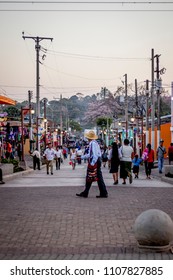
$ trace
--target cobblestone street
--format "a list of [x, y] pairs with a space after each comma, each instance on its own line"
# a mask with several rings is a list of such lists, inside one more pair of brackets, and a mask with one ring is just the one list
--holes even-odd
[[23, 176], [17, 177], [8, 181], [0, 189], [0, 259], [70, 259], [149, 259], [173, 259], [173, 255], [170, 251], [166, 252], [156, 252], [139, 249], [133, 231], [133, 227], [135, 220], [139, 214], [145, 210], [155, 208], [166, 212], [173, 220], [173, 185], [160, 181], [160, 178], [155, 178], [151, 180], [146, 180], [144, 174], [140, 173], [140, 178], [133, 181], [131, 185], [123, 186], [121, 180], [118, 186], [113, 185], [112, 175], [109, 173], [107, 168], [102, 168], [104, 178], [108, 189], [109, 197], [102, 199], [95, 198], [99, 194], [96, 182], [92, 186], [88, 198], [84, 198], [76, 197], [76, 193], [83, 190], [85, 180], [86, 164], [76, 165], [76, 170], [71, 170], [71, 167], [66, 160], [62, 165], [60, 170], [54, 170], [54, 175], [47, 175], [44, 167], [41, 171], [33, 171]]

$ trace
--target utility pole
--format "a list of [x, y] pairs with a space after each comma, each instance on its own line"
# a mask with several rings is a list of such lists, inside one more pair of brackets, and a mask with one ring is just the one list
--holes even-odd
[[149, 142], [149, 119], [148, 121], [149, 117], [149, 80], [146, 80], [146, 144], [150, 143]]
[[125, 79], [125, 117], [126, 131], [126, 138], [128, 138], [128, 106], [127, 91], [127, 74], [124, 75]]
[[40, 119], [40, 86], [39, 82], [40, 78], [39, 71], [39, 55], [40, 49], [41, 47], [39, 43], [43, 40], [53, 40], [53, 38], [46, 37], [42, 37], [36, 36], [38, 37], [28, 36], [24, 36], [24, 32], [21, 34], [23, 34], [22, 38], [25, 40], [26, 39], [31, 39], [35, 41], [36, 59], [36, 113], [37, 125], [36, 129], [37, 133], [36, 140], [36, 146], [39, 151], [40, 151], [40, 137], [39, 133]]
[[32, 150], [32, 139], [33, 141], [32, 134], [32, 116], [31, 112], [32, 108], [31, 101], [33, 94], [33, 92], [29, 90], [28, 93], [29, 110], [29, 133], [30, 147], [30, 153]]
[[160, 55], [155, 55], [156, 61], [156, 71], [155, 69], [156, 75], [156, 84], [157, 100], [157, 146], [159, 146], [160, 140], [160, 88], [161, 84], [160, 81], [161, 83], [160, 76], [159, 61], [159, 59]]
[[[45, 150], [46, 148], [46, 143], [47, 129], [47, 121], [44, 121], [44, 138]], [[45, 97], [43, 101], [44, 101], [44, 120], [47, 120], [47, 115], [46, 108], [47, 100]]]
[[135, 115], [136, 123], [136, 133], [134, 133], [134, 150], [135, 154], [137, 150], [137, 153], [139, 153], [138, 148], [139, 147], [135, 144], [138, 143], [138, 136], [139, 128], [138, 113], [138, 96], [137, 83], [137, 79], [135, 79], [135, 101], [136, 111]]
[[60, 135], [61, 143], [60, 143], [62, 147], [63, 142], [63, 138], [62, 134], [63, 130], [62, 132], [63, 128], [62, 114], [62, 94], [60, 94], [60, 126], [61, 134]]
[[151, 52], [151, 143], [152, 149], [154, 149], [155, 152], [155, 100], [154, 95], [155, 91], [154, 82], [154, 49], [152, 49]]
[[171, 143], [173, 143], [173, 82], [171, 82], [171, 129], [170, 127], [171, 133]]

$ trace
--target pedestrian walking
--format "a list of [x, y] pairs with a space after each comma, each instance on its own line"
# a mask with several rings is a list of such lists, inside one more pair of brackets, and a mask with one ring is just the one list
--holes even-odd
[[109, 170], [111, 166], [111, 162], [110, 155], [112, 148], [110, 144], [108, 147], [107, 153], [108, 159], [108, 168]]
[[95, 140], [98, 138], [94, 131], [93, 132], [92, 130], [85, 134], [85, 136], [89, 142], [89, 151], [87, 155], [83, 155], [82, 158], [82, 159], [87, 158], [88, 160], [87, 172], [86, 179], [85, 187], [84, 191], [78, 194], [79, 193], [75, 194], [80, 197], [88, 197], [89, 191], [92, 184], [92, 182], [97, 181], [100, 193], [100, 194], [95, 197], [100, 198], [106, 198], [108, 197], [108, 193], [103, 179], [101, 168], [101, 152], [100, 147], [97, 141]]
[[64, 160], [67, 159], [68, 153], [68, 149], [65, 145], [62, 150], [62, 152]]
[[59, 149], [61, 148], [57, 146], [56, 151], [56, 159], [55, 157], [56, 161], [56, 170], [60, 170], [61, 162], [63, 162], [63, 154], [61, 149]]
[[6, 147], [6, 154], [5, 154], [7, 159], [11, 158], [12, 156], [12, 146], [10, 142], [8, 141], [7, 140]]
[[48, 143], [48, 148], [45, 150], [44, 155], [44, 156], [46, 160], [46, 166], [47, 174], [49, 174], [49, 167], [51, 171], [51, 175], [53, 175], [53, 161], [55, 157], [56, 159], [56, 151], [52, 148], [52, 144], [50, 143]]
[[135, 154], [135, 155], [132, 161], [133, 167], [133, 172], [135, 176], [135, 180], [137, 178], [138, 180], [139, 176], [139, 167], [142, 161], [141, 157], [140, 159], [138, 155], [139, 154]]
[[81, 164], [81, 157], [83, 153], [80, 146], [79, 148], [78, 146], [77, 152], [76, 150], [77, 156], [77, 160], [78, 164]]
[[103, 167], [106, 167], [106, 162], [107, 164], [108, 158], [107, 147], [105, 146], [103, 150], [102, 157]]
[[22, 143], [19, 141], [17, 145], [17, 155], [19, 159], [20, 162], [22, 159]]
[[129, 178], [129, 183], [131, 184], [133, 179], [132, 176], [131, 172], [132, 160], [133, 149], [130, 145], [129, 147], [129, 140], [125, 138], [124, 143], [119, 149], [120, 163], [120, 178], [124, 179], [122, 184], [126, 184], [126, 180], [128, 176]]
[[171, 163], [173, 160], [173, 143], [170, 143], [170, 146], [168, 148], [168, 155], [169, 161], [169, 165], [171, 165]]
[[0, 184], [5, 184], [5, 182], [3, 180], [3, 175], [1, 167], [0, 170]]
[[163, 145], [164, 141], [165, 140], [161, 139], [160, 142], [159, 148], [158, 146], [156, 153], [157, 153], [158, 163], [158, 167], [160, 175], [162, 172], [163, 167], [164, 163], [164, 156], [166, 153], [166, 149]]
[[116, 142], [113, 142], [112, 147], [110, 150], [108, 158], [108, 160], [110, 163], [110, 173], [112, 173], [114, 182], [113, 184], [116, 185], [118, 184], [118, 172], [120, 161], [119, 159], [118, 146]]
[[151, 171], [153, 167], [154, 159], [154, 151], [151, 147], [151, 145], [149, 142], [147, 145], [147, 152], [148, 150], [147, 155], [145, 162], [145, 172], [147, 177], [145, 178], [147, 179], [151, 179]]
[[37, 166], [38, 170], [40, 170], [40, 160], [41, 158], [40, 153], [36, 147], [35, 151], [30, 155], [33, 157], [33, 168], [35, 171]]
[[71, 148], [73, 149], [70, 151], [70, 160], [72, 167], [73, 171], [75, 169], [77, 158], [77, 153], [75, 148]]

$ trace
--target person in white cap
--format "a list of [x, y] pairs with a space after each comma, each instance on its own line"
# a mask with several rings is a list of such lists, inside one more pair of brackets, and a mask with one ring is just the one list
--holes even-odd
[[85, 136], [89, 142], [89, 151], [87, 155], [82, 156], [82, 159], [88, 159], [88, 165], [87, 169], [86, 182], [84, 191], [78, 194], [77, 192], [76, 196], [83, 197], [88, 197], [89, 191], [92, 184], [92, 182], [97, 181], [100, 193], [98, 196], [95, 197], [100, 198], [106, 198], [108, 197], [108, 193], [104, 182], [101, 170], [101, 151], [98, 142], [95, 140], [98, 138], [94, 131], [92, 131], [92, 130], [85, 134]]
[[161, 175], [162, 171], [164, 162], [164, 154], [166, 154], [166, 149], [163, 145], [164, 140], [162, 138], [160, 141], [160, 144], [158, 148], [157, 149], [156, 154], [157, 152], [158, 164], [159, 172]]

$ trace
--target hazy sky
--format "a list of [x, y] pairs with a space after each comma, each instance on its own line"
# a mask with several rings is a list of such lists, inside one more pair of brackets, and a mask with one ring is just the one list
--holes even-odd
[[[44, 40], [40, 42], [41, 46], [48, 50], [46, 53], [40, 51], [40, 83], [40, 98], [46, 97], [50, 100], [54, 98], [59, 98], [61, 93], [63, 97], [68, 97], [79, 92], [88, 95], [96, 93], [100, 91], [101, 87], [106, 87], [112, 91], [116, 90], [117, 86], [122, 85], [121, 81], [126, 72], [128, 76], [128, 83], [133, 83], [136, 78], [140, 84], [147, 79], [151, 80], [151, 49], [154, 48], [156, 54], [161, 54], [160, 59], [160, 68], [165, 67], [167, 72], [162, 76], [163, 84], [166, 88], [170, 88], [171, 81], [173, 81], [173, 37], [172, 33], [173, 19], [173, 3], [168, 5], [164, 4], [138, 4], [142, 1], [137, 1], [137, 4], [85, 4], [43, 4], [39, 3], [27, 4], [23, 1], [19, 4], [3, 4], [0, 0], [0, 39], [1, 43], [0, 54], [0, 90], [1, 94], [5, 93], [7, 96], [20, 102], [27, 99], [28, 94], [28, 90], [32, 90], [34, 94], [34, 102], [36, 93], [36, 59], [35, 44], [34, 40], [30, 39], [23, 40], [22, 33], [24, 30], [26, 36], [33, 36], [52, 37], [54, 41]], [[82, 10], [92, 10], [96, 9], [97, 11], [57, 11], [58, 9], [65, 10], [77, 9]], [[13, 10], [35, 9], [33, 11], [3, 11], [8, 9]], [[46, 55], [45, 59], [41, 60], [44, 53]], [[52, 11], [39, 11], [44, 9]], [[103, 13], [97, 10], [103, 9]]]

